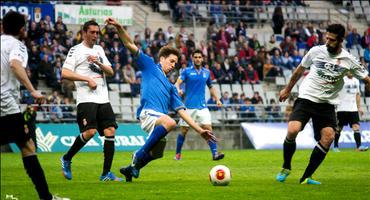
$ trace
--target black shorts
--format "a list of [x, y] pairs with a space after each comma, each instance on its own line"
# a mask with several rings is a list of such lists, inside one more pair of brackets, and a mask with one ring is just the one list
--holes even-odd
[[26, 133], [25, 128], [26, 124], [22, 113], [17, 113], [15, 114], [8, 115], [6, 116], [0, 117], [0, 144], [2, 145], [10, 143], [23, 144], [29, 140], [30, 138], [30, 134]]
[[93, 103], [80, 103], [77, 107], [77, 122], [79, 126], [80, 132], [82, 133], [89, 129], [97, 129], [99, 133], [100, 136], [104, 136], [104, 129], [111, 127], [118, 128], [116, 121], [115, 116], [110, 103], [101, 104]]
[[356, 112], [343, 112], [339, 111], [341, 112], [337, 112], [338, 126], [341, 127], [348, 125], [350, 125], [352, 127], [353, 124], [359, 124], [359, 114], [356, 110]]
[[326, 103], [316, 103], [306, 99], [298, 98], [294, 103], [292, 114], [290, 116], [289, 121], [300, 121], [302, 124], [302, 131], [311, 117], [313, 125], [314, 133], [314, 137], [318, 142], [321, 138], [320, 130], [326, 127], [332, 127], [335, 131], [336, 125], [337, 127], [335, 109], [334, 105]]

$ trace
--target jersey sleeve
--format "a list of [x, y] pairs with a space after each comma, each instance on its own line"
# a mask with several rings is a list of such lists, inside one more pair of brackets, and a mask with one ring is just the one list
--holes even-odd
[[64, 63], [62, 67], [63, 68], [68, 69], [72, 71], [74, 71], [76, 66], [76, 56], [77, 52], [75, 50], [77, 49], [74, 47], [72, 47], [69, 51]]
[[355, 57], [351, 56], [353, 57], [350, 57], [351, 62], [352, 66], [351, 64], [351, 68], [350, 70], [353, 75], [358, 79], [362, 79], [361, 80], [367, 77], [368, 76], [368, 72], [365, 67], [361, 64], [359, 60], [358, 61]]
[[111, 64], [106, 56], [106, 55], [103, 48], [100, 46], [99, 47], [99, 53], [103, 61], [101, 62], [105, 65], [112, 66], [112, 64]]
[[13, 60], [14, 59], [20, 61], [22, 63], [22, 67], [26, 68], [27, 66], [28, 59], [28, 55], [27, 50], [25, 45], [21, 44], [17, 44], [16, 47], [12, 48], [9, 55], [9, 60]]
[[180, 95], [179, 97], [178, 92], [175, 86], [172, 86], [171, 91], [170, 108], [176, 111], [177, 111], [181, 109], [185, 109], [185, 107], [182, 101]]
[[309, 69], [313, 62], [313, 60], [312, 62], [314, 51], [316, 50], [315, 46], [314, 48], [311, 48], [303, 58], [302, 57], [301, 64], [304, 68]]
[[140, 49], [135, 57], [136, 58], [139, 69], [141, 69], [143, 71], [147, 70], [151, 68], [154, 68], [155, 63], [154, 62], [153, 58], [150, 57], [144, 53], [143, 53]]

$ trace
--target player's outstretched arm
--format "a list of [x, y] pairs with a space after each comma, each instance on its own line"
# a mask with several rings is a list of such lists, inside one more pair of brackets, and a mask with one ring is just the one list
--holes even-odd
[[211, 131], [202, 129], [199, 125], [197, 125], [194, 121], [187, 113], [184, 109], [180, 109], [179, 111], [178, 109], [178, 113], [183, 120], [191, 127], [197, 132], [207, 141], [212, 141], [216, 142], [217, 140], [217, 138], [213, 135]]
[[127, 32], [122, 26], [121, 24], [120, 24], [114, 19], [110, 17], [106, 19], [106, 23], [111, 25], [115, 26], [118, 32], [120, 39], [123, 43], [126, 48], [133, 54], [134, 54], [135, 56], [139, 49], [138, 48], [133, 41]]
[[10, 67], [13, 72], [18, 80], [23, 84], [35, 99], [39, 99], [43, 98], [43, 94], [42, 96], [37, 90], [36, 91], [29, 79], [25, 70], [22, 65], [22, 64], [19, 60], [13, 59], [11, 60], [10, 61]]
[[67, 79], [73, 81], [83, 81], [87, 82], [88, 86], [92, 89], [95, 90], [97, 86], [96, 82], [92, 79], [89, 77], [80, 75], [68, 69], [64, 68], [62, 70], [62, 77], [63, 79]]
[[301, 77], [303, 74], [305, 70], [305, 68], [301, 65], [299, 65], [295, 70], [293, 73], [291, 78], [286, 86], [280, 91], [280, 95], [279, 100], [281, 102], [285, 101], [289, 96], [292, 89], [296, 83]]

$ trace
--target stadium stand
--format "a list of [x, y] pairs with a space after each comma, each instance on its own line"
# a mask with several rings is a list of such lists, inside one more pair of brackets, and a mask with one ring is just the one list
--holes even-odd
[[[236, 93], [246, 98], [253, 98], [254, 93], [258, 92], [263, 100], [263, 104], [253, 104], [257, 109], [266, 111], [270, 105], [271, 99], [278, 100], [278, 92], [288, 81], [292, 71], [310, 47], [324, 43], [325, 25], [332, 22], [340, 22], [347, 25], [348, 32], [345, 42], [346, 48], [360, 60], [366, 66], [370, 67], [370, 30], [367, 25], [370, 21], [370, 9], [368, 1], [343, 1], [341, 5], [336, 5], [329, 1], [322, 2], [325, 6], [318, 7], [316, 1], [253, 1], [249, 4], [242, 0], [238, 6], [236, 1], [209, 1], [196, 0], [192, 1], [178, 1], [177, 5], [170, 1], [162, 1], [157, 5], [158, 9], [153, 12], [152, 8], [139, 2], [128, 2], [128, 5], [135, 7], [134, 26], [127, 27], [131, 35], [135, 37], [135, 42], [146, 53], [157, 59], [158, 49], [164, 45], [171, 45], [177, 47], [183, 53], [177, 68], [191, 64], [190, 54], [196, 48], [201, 48], [206, 57], [205, 62], [212, 75], [213, 82], [218, 90], [219, 96], [226, 91], [230, 94]], [[70, 82], [61, 79], [60, 68], [69, 49], [80, 42], [82, 36], [79, 28], [67, 26], [61, 17], [54, 21], [44, 18], [38, 22], [28, 21], [28, 36], [25, 42], [29, 49], [29, 66], [27, 70], [33, 84], [43, 91], [49, 96], [42, 106], [35, 105], [37, 109], [37, 118], [38, 122], [57, 121], [73, 121], [76, 113], [74, 104], [75, 94], [73, 87]], [[123, 45], [118, 42], [115, 30], [109, 27], [105, 27], [99, 42], [104, 48], [107, 55], [115, 70], [115, 77], [108, 79], [110, 98], [118, 120], [123, 121], [136, 121], [135, 114], [139, 101], [138, 95], [140, 89], [141, 73]], [[245, 117], [240, 109], [246, 102], [242, 98], [239, 105], [226, 105], [229, 107], [213, 112], [214, 122], [222, 122], [228, 119], [243, 121]], [[285, 23], [281, 34], [274, 34], [270, 24], [276, 6], [282, 6]], [[369, 108], [370, 104], [369, 96], [362, 83], [361, 90], [364, 97], [364, 109], [367, 113], [362, 120], [370, 120]], [[259, 83], [247, 83], [248, 74], [247, 67], [250, 63], [258, 75]], [[134, 75], [134, 82], [128, 82], [124, 76], [126, 65], [131, 65]], [[286, 119], [283, 113], [288, 103], [279, 103], [281, 115], [274, 115], [277, 121]], [[33, 103], [33, 98], [23, 90], [22, 95], [22, 104]], [[259, 113], [251, 120], [257, 121], [271, 119], [266, 115]], [[176, 81], [180, 71], [176, 70], [168, 76], [172, 82]], [[67, 106], [72, 109], [69, 115], [60, 112]], [[294, 95], [298, 92], [300, 81], [293, 89]], [[209, 90], [206, 90], [206, 99], [210, 98]], [[280, 53], [276, 56], [272, 55], [275, 49]], [[340, 11], [347, 10], [348, 14], [341, 14]], [[158, 20], [149, 24], [149, 20]], [[53, 91], [57, 91], [57, 96], [53, 95]], [[283, 56], [286, 51], [288, 56]]]

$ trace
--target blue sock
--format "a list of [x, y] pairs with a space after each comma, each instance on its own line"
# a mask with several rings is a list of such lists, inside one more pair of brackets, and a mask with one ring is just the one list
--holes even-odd
[[137, 160], [140, 160], [144, 158], [145, 154], [147, 154], [161, 139], [167, 135], [167, 130], [161, 125], [157, 126], [156, 126], [143, 146], [138, 150], [136, 154]]
[[184, 135], [180, 133], [179, 135], [178, 133], [177, 141], [176, 154], [181, 153], [181, 151], [183, 144], [185, 140], [185, 136]]
[[208, 141], [208, 144], [210, 148], [211, 152], [213, 156], [217, 153], [217, 143], [212, 141]]

